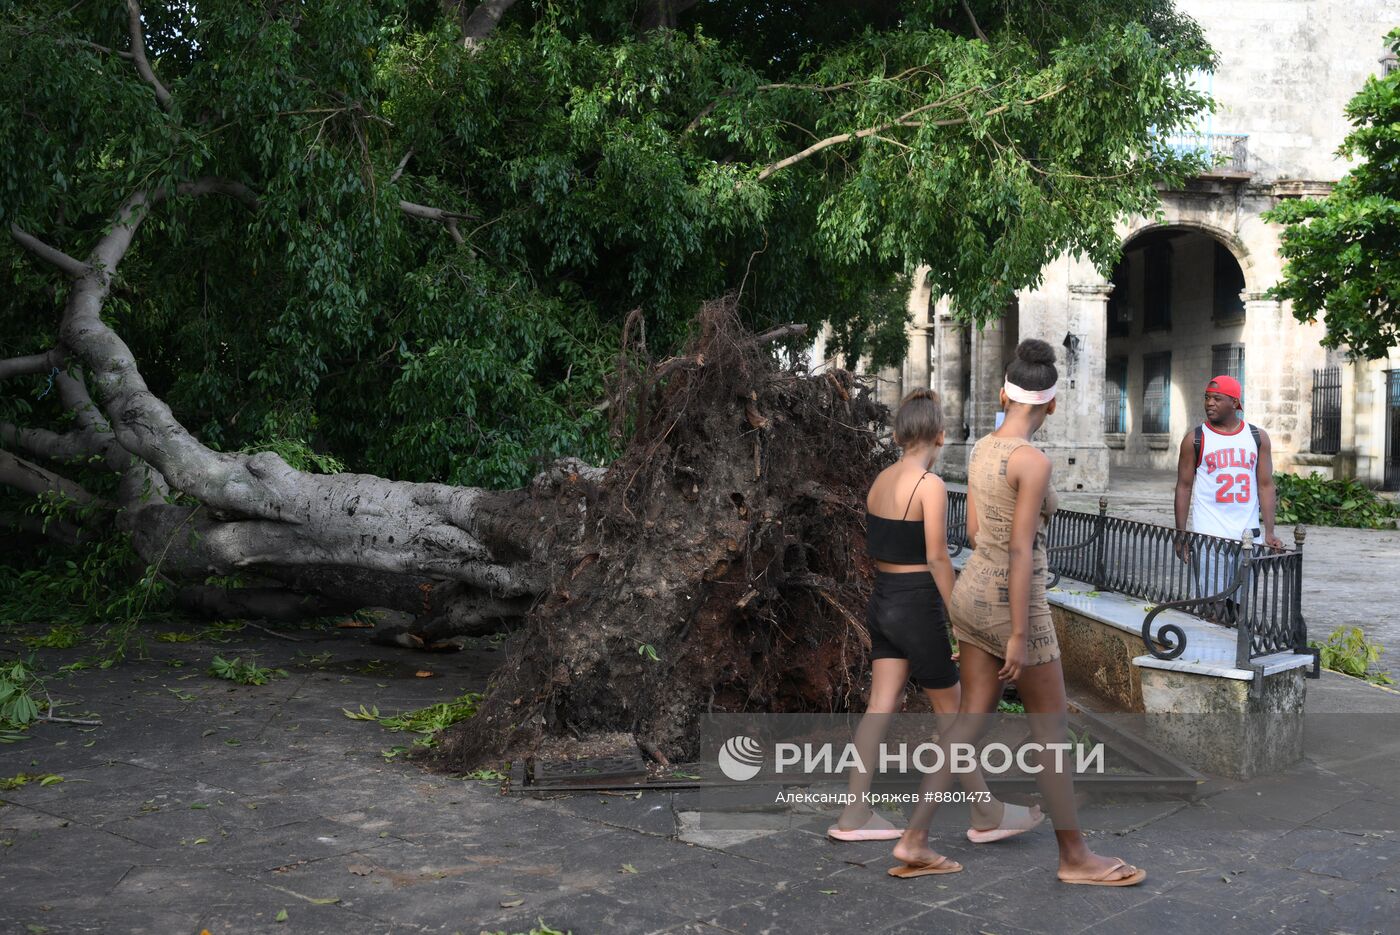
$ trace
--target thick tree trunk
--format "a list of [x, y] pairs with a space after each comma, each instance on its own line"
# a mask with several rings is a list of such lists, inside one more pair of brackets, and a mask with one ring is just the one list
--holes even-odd
[[[516, 638], [477, 718], [447, 738], [447, 762], [464, 768], [537, 746], [553, 731], [632, 731], [644, 746], [683, 756], [691, 751], [695, 718], [705, 710], [828, 710], [845, 708], [855, 692], [851, 676], [869, 640], [858, 618], [869, 570], [855, 563], [863, 533], [859, 498], [883, 458], [875, 434], [884, 412], [842, 372], [813, 376], [777, 369], [766, 344], [789, 330], [754, 337], [739, 329], [732, 300], [712, 302], [700, 311], [697, 335], [685, 356], [654, 365], [631, 351], [622, 365], [611, 411], [636, 429], [622, 458], [606, 470], [560, 461], [524, 490], [491, 491], [352, 474], [320, 475], [297, 471], [276, 455], [215, 452], [190, 434], [145, 383], [129, 348], [100, 315], [113, 275], [146, 213], [166, 196], [248, 195], [238, 184], [206, 180], [130, 197], [88, 259], [80, 262], [15, 229], [15, 238], [73, 280], [54, 353], [4, 362], [0, 374], [31, 373], [64, 357], [76, 367], [59, 385], [77, 427], [66, 435], [2, 425], [3, 438], [45, 464], [0, 451], [0, 482], [31, 493], [56, 492], [106, 508], [58, 471], [69, 457], [94, 459], [121, 476], [118, 517], [142, 558], [186, 586], [181, 601], [209, 613], [279, 619], [376, 605], [413, 613], [415, 623], [380, 638], [429, 649], [457, 636], [518, 624]], [[209, 575], [239, 575], [254, 583], [232, 591], [197, 585]]]

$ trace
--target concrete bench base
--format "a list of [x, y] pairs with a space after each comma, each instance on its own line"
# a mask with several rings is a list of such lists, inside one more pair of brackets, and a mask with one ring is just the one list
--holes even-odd
[[1306, 696], [1305, 668], [1294, 668], [1263, 677], [1259, 691], [1246, 681], [1152, 668], [1139, 668], [1148, 738], [1166, 752], [1203, 771], [1236, 779], [1247, 779], [1280, 771], [1302, 759], [1304, 748], [1303, 706]]

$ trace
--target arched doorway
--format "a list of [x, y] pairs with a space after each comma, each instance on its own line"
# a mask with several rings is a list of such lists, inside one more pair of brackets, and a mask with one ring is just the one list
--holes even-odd
[[1104, 399], [1104, 437], [1113, 467], [1174, 469], [1177, 445], [1185, 432], [1202, 418], [1199, 396], [1209, 377], [1226, 372], [1245, 382], [1245, 272], [1233, 251], [1220, 239], [1196, 227], [1152, 227], [1130, 237], [1115, 268], [1106, 313]]

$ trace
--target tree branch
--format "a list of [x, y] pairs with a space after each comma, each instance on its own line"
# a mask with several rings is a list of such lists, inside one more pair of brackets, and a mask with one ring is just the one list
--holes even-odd
[[83, 47], [103, 54], [112, 55], [129, 60], [135, 59], [133, 53], [128, 51], [113, 49], [87, 40], [66, 38], [58, 40], [62, 44]]
[[75, 546], [91, 537], [84, 535], [84, 530], [68, 522], [51, 517], [45, 518], [29, 514], [9, 512], [2, 512], [0, 516], [0, 527], [7, 526], [14, 529], [46, 537], [67, 546]]
[[460, 245], [465, 243], [457, 223], [459, 219], [472, 220], [479, 220], [478, 216], [467, 213], [455, 212], [401, 200], [399, 204], [400, 209], [409, 216], [437, 222], [443, 224], [447, 229], [454, 242]]
[[[792, 155], [764, 167], [756, 177], [759, 182], [781, 170], [832, 146], [879, 134], [895, 127], [919, 128], [925, 126], [938, 126], [943, 127], [967, 124], [973, 119], [972, 115], [936, 120], [918, 120], [914, 118], [935, 108], [949, 105], [959, 98], [979, 89], [969, 89], [957, 95], [918, 107], [888, 122], [848, 133], [840, 134], [823, 139]], [[982, 117], [991, 117], [1006, 111], [1017, 103], [1027, 106], [1041, 102], [1064, 91], [1066, 86], [1060, 85], [1041, 95], [1030, 99], [1004, 104], [987, 111]]]
[[408, 162], [414, 154], [414, 149], [409, 149], [400, 160], [389, 179], [390, 184], [396, 182], [402, 175]]
[[754, 337], [754, 342], [761, 345], [786, 338], [805, 334], [809, 328], [806, 324], [798, 323], [790, 323], [776, 327]]
[[43, 353], [0, 360], [0, 380], [18, 376], [47, 373], [56, 367], [61, 367], [67, 359], [66, 351], [57, 347]]
[[464, 16], [460, 15], [465, 8], [465, 0], [459, 0], [456, 4], [461, 22], [464, 48], [475, 52], [480, 46], [482, 41], [495, 29], [504, 14], [517, 0], [486, 0], [475, 7], [470, 14]]
[[37, 457], [53, 460], [81, 459], [100, 453], [98, 440], [87, 433], [81, 432], [58, 433], [45, 429], [25, 428], [6, 422], [0, 422], [0, 443], [7, 447], [19, 449]]
[[0, 448], [0, 484], [36, 495], [52, 492], [63, 494], [82, 504], [105, 502], [94, 496], [79, 484], [16, 456]]
[[54, 266], [70, 278], [77, 279], [86, 275], [92, 270], [88, 265], [47, 244], [25, 231], [12, 221], [10, 228], [11, 237], [23, 247], [49, 264]]
[[[919, 64], [887, 78], [882, 77], [859, 79], [832, 85], [819, 85], [795, 83], [772, 83], [757, 86], [754, 90], [759, 92], [779, 90], [801, 90], [825, 94], [882, 81], [897, 82], [917, 72], [926, 71], [928, 66]], [[701, 110], [682, 131], [681, 136], [685, 136], [697, 129], [702, 121], [711, 114], [724, 99], [734, 96], [738, 92], [738, 88], [727, 88]]]
[[157, 78], [146, 56], [144, 33], [141, 21], [141, 10], [137, 0], [127, 0], [129, 34], [131, 45], [131, 56], [140, 77], [152, 86], [158, 102], [163, 110], [170, 111], [172, 104], [171, 94]]
[[971, 8], [966, 0], [962, 0], [961, 5], [966, 14], [977, 37], [986, 44], [991, 42], [981, 28]]

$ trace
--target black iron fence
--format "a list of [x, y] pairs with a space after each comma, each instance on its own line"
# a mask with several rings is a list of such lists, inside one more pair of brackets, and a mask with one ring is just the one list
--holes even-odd
[[1342, 394], [1342, 383], [1340, 367], [1313, 370], [1311, 438], [1310, 449], [1313, 453], [1334, 454], [1340, 452], [1341, 442]]
[[[1279, 652], [1309, 653], [1306, 625], [1301, 611], [1302, 553], [1296, 550], [1271, 550], [1228, 539], [1109, 516], [1106, 500], [1100, 499], [1098, 514], [1067, 510], [1057, 510], [1047, 532], [1047, 553], [1052, 587], [1063, 577], [1083, 582], [1100, 591], [1113, 591], [1156, 604], [1144, 624], [1144, 639], [1149, 651], [1160, 658], [1176, 658], [1185, 650], [1185, 633], [1169, 623], [1154, 633], [1150, 625], [1161, 611], [1174, 608], [1214, 623], [1238, 629], [1237, 667], [1248, 669], [1253, 659]], [[949, 491], [948, 536], [951, 554], [957, 555], [967, 548], [967, 497], [962, 491]]]

